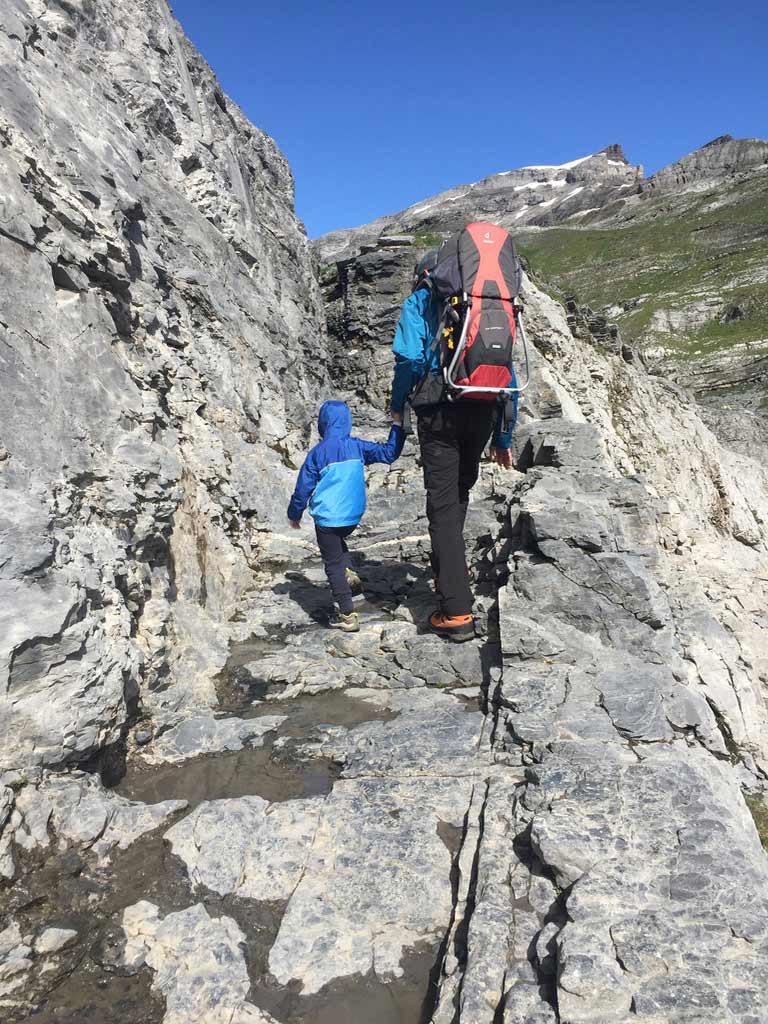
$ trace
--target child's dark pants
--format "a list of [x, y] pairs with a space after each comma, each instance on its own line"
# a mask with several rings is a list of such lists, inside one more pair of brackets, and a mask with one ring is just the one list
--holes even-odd
[[355, 525], [340, 527], [326, 527], [315, 524], [316, 535], [324, 566], [334, 599], [341, 613], [348, 614], [353, 611], [352, 591], [346, 577], [345, 569], [351, 564], [346, 539], [356, 529]]

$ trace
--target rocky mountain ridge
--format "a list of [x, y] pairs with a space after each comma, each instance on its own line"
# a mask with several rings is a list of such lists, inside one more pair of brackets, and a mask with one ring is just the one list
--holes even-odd
[[245, 120], [171, 17], [165, 1], [11, 0], [0, 13], [2, 216], [0, 220], [0, 363], [7, 400], [0, 409], [0, 1005], [8, 1024], [114, 1019], [115, 1024], [353, 1024], [579, 1024], [762, 1021], [766, 1010], [768, 863], [743, 794], [759, 810], [768, 768], [766, 621], [768, 486], [764, 465], [718, 443], [683, 390], [646, 372], [628, 347], [611, 351], [529, 279], [524, 283], [535, 371], [515, 436], [516, 470], [484, 466], [466, 525], [481, 636], [460, 648], [445, 645], [420, 626], [433, 604], [418, 456], [412, 443], [396, 465], [371, 469], [369, 511], [354, 541], [364, 591], [361, 633], [344, 637], [322, 628], [329, 595], [310, 533], [285, 530], [284, 508], [321, 399], [348, 396], [360, 434], [384, 437], [392, 329], [414, 257], [413, 245], [378, 248], [315, 273], [308, 243], [294, 215], [291, 173], [274, 143]]
[[589, 203], [602, 207], [635, 190], [643, 175], [642, 167], [629, 164], [620, 146], [614, 144], [597, 153], [559, 165], [528, 166], [491, 175], [475, 183], [461, 185], [416, 204], [397, 214], [380, 218], [357, 228], [330, 232], [313, 243], [321, 262], [340, 261], [358, 254], [361, 248], [376, 242], [382, 236], [396, 236], [404, 233], [427, 234], [434, 231], [449, 232], [460, 228], [471, 219], [488, 219], [506, 226], [541, 225], [560, 221], [587, 210]]
[[313, 242], [321, 262], [339, 261], [359, 254], [361, 247], [377, 241], [382, 236], [454, 231], [471, 219], [489, 219], [517, 232], [530, 227], [547, 227], [569, 221], [596, 224], [634, 217], [642, 215], [644, 200], [661, 193], [694, 191], [713, 180], [755, 171], [768, 165], [768, 141], [757, 139], [737, 140], [725, 134], [645, 179], [642, 165], [631, 165], [619, 144], [613, 144], [596, 153], [558, 165], [533, 165], [493, 174], [477, 182], [459, 186], [436, 195], [395, 214], [384, 216], [359, 227], [329, 232]]

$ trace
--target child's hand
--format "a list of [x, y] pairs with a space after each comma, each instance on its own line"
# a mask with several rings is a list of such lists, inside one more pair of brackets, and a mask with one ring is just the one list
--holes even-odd
[[504, 469], [508, 469], [512, 468], [512, 459], [510, 450], [492, 445], [489, 452], [490, 460]]
[[300, 521], [289, 520], [289, 524], [291, 529], [297, 530], [301, 529], [301, 525]]

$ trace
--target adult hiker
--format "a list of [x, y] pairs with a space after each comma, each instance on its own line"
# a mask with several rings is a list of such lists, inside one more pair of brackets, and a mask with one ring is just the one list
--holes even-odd
[[513, 303], [520, 286], [521, 271], [512, 240], [504, 230], [485, 223], [470, 225], [422, 258], [415, 268], [412, 291], [403, 304], [393, 342], [395, 366], [391, 403], [392, 420], [401, 424], [408, 405], [417, 416], [431, 545], [431, 564], [440, 606], [429, 618], [429, 630], [450, 640], [463, 641], [474, 638], [473, 597], [469, 582], [463, 533], [470, 492], [478, 477], [481, 457], [490, 440], [489, 459], [506, 469], [512, 467], [509, 449], [517, 408], [517, 382], [512, 362], [512, 349], [520, 308]]

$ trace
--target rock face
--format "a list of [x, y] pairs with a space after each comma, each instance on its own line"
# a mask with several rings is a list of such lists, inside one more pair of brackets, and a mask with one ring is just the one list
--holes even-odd
[[0, 189], [0, 327], [3, 367], [0, 545], [0, 769], [72, 761], [116, 740], [141, 687], [174, 674], [171, 662], [179, 662], [187, 696], [210, 687], [217, 626], [228, 619], [260, 553], [261, 534], [282, 511], [282, 496], [303, 443], [316, 397], [325, 384], [325, 353], [315, 345], [322, 328], [306, 239], [294, 216], [292, 174], [272, 141], [247, 122], [182, 35], [163, 0], [143, 0], [139, 4], [8, 2], [0, 15], [2, 182]]
[[695, 182], [707, 181], [760, 167], [768, 163], [768, 141], [760, 139], [735, 139], [728, 134], [713, 140], [691, 154], [655, 173], [644, 187], [648, 190], [670, 191], [689, 186]]
[[[125, 911], [124, 928], [127, 937], [126, 958], [133, 968], [146, 964], [156, 973], [156, 986], [165, 997], [167, 1005], [166, 1024], [276, 1024], [270, 1015], [259, 1011], [246, 1001], [249, 979], [241, 947], [245, 939], [234, 920], [224, 917], [212, 920], [201, 903], [160, 920], [157, 907], [145, 901]], [[183, 948], [178, 947], [177, 936], [181, 930], [185, 937]]]
[[[383, 439], [392, 329], [419, 247], [398, 239], [321, 271], [330, 331], [326, 336], [308, 245], [292, 213], [290, 174], [272, 143], [243, 120], [169, 17], [165, 3], [35, 5], [17, 0], [0, 15], [3, 78], [13, 102], [3, 109], [4, 171], [2, 354], [12, 400], [3, 406], [1, 610], [5, 681], [0, 700], [0, 1004], [3, 1020], [285, 1024], [631, 1024], [754, 1024], [768, 1018], [768, 862], [742, 791], [759, 807], [768, 768], [766, 621], [768, 476], [747, 445], [723, 448], [680, 387], [645, 372], [641, 359], [596, 317], [559, 304], [526, 279], [524, 291], [534, 368], [515, 436], [515, 471], [485, 465], [467, 516], [467, 543], [477, 600], [478, 639], [457, 648], [421, 631], [432, 603], [423, 494], [414, 444], [393, 467], [371, 467], [368, 514], [351, 541], [363, 587], [360, 634], [340, 635], [322, 625], [330, 599], [310, 532], [285, 531], [282, 513], [318, 400], [332, 389], [349, 397], [359, 432]], [[633, 174], [612, 150], [571, 168], [582, 175]], [[718, 430], [737, 434], [734, 417], [721, 415]]]

